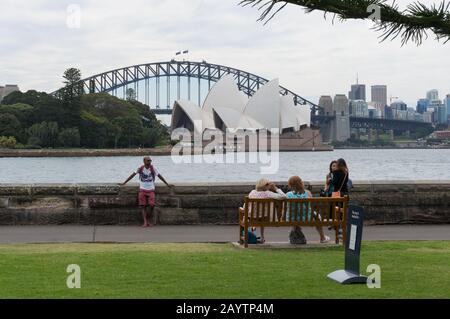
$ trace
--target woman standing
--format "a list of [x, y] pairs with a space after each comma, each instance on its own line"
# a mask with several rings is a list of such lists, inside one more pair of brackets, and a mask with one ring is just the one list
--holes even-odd
[[329, 168], [329, 172], [326, 176], [326, 181], [323, 195], [320, 196], [325, 197], [331, 197], [331, 195], [333, 191], [333, 186], [331, 185], [331, 181], [333, 177], [333, 173], [337, 170], [337, 162], [338, 161], [334, 160], [330, 163]]
[[336, 171], [334, 171], [330, 180], [330, 185], [333, 189], [332, 193], [332, 197], [341, 197], [345, 196], [349, 194], [348, 186], [347, 186], [349, 178], [349, 171], [346, 163], [344, 159], [341, 158], [337, 160], [337, 167]]
[[[340, 197], [347, 196], [349, 193], [348, 187], [349, 175], [349, 171], [346, 163], [344, 159], [341, 158], [337, 160], [337, 168], [332, 177], [329, 184], [333, 186], [333, 192], [331, 193], [331, 197]], [[339, 234], [342, 235], [342, 230], [339, 228]]]

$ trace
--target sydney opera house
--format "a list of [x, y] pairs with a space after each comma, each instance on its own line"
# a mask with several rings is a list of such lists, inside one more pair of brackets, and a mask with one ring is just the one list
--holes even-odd
[[263, 130], [275, 130], [279, 135], [279, 149], [283, 151], [312, 150], [324, 150], [329, 148], [323, 145], [319, 130], [310, 127], [310, 108], [305, 105], [295, 105], [292, 96], [280, 96], [278, 79], [272, 80], [263, 86], [249, 98], [239, 90], [232, 75], [227, 75], [219, 80], [210, 90], [202, 106], [196, 104], [186, 100], [177, 100], [174, 104], [170, 129], [185, 128], [201, 137], [207, 131], [219, 130], [223, 132], [240, 130], [256, 132]]

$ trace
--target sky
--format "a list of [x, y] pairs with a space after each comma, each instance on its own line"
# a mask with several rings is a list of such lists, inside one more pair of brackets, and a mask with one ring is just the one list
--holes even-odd
[[[68, 0], [2, 0], [0, 12], [0, 84], [19, 84], [21, 90], [35, 89], [50, 92], [60, 88], [64, 70], [70, 67], [80, 68], [84, 77], [113, 69], [137, 64], [170, 60], [177, 51], [189, 49], [187, 59], [195, 61], [203, 60], [244, 70], [270, 79], [279, 78], [280, 84], [316, 103], [321, 95], [347, 94], [359, 74], [359, 82], [368, 85], [367, 96], [370, 97], [370, 85], [387, 84], [389, 97], [398, 97], [412, 106], [431, 89], [438, 89], [442, 100], [450, 91], [450, 43], [437, 42], [432, 35], [419, 47], [412, 43], [402, 47], [400, 39], [380, 43], [378, 38], [380, 34], [370, 29], [370, 22], [362, 21], [332, 22], [332, 15], [325, 20], [321, 12], [307, 14], [299, 6], [289, 5], [265, 25], [258, 20], [260, 13], [256, 8], [238, 6], [239, 0]], [[398, 0], [402, 8], [413, 0]], [[434, 0], [424, 0], [430, 4]]]

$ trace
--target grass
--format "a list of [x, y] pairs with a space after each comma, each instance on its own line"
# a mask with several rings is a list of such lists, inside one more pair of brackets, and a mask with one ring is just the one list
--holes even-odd
[[[438, 241], [406, 242], [369, 242], [362, 245], [361, 270], [364, 274], [368, 264], [378, 264], [381, 268], [381, 289], [370, 289], [365, 285], [342, 286], [326, 278], [327, 273], [343, 268], [343, 249], [339, 247], [320, 248], [316, 249], [252, 250], [237, 249], [228, 244], [20, 244], [0, 245], [0, 298], [450, 298], [450, 242]], [[69, 264], [78, 264], [81, 268], [81, 289], [68, 289], [66, 285], [67, 276], [66, 269]]]

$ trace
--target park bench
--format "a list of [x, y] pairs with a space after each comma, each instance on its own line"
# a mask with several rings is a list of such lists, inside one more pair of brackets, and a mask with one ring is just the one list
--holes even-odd
[[339, 228], [342, 229], [343, 242], [345, 242], [346, 236], [346, 214], [349, 200], [348, 196], [338, 198], [322, 197], [316, 197], [304, 199], [285, 199], [281, 200], [271, 199], [251, 199], [245, 196], [244, 206], [239, 208], [239, 243], [248, 247], [248, 229], [251, 227], [273, 227], [314, 226], [333, 227], [335, 230], [335, 242], [339, 245]]

